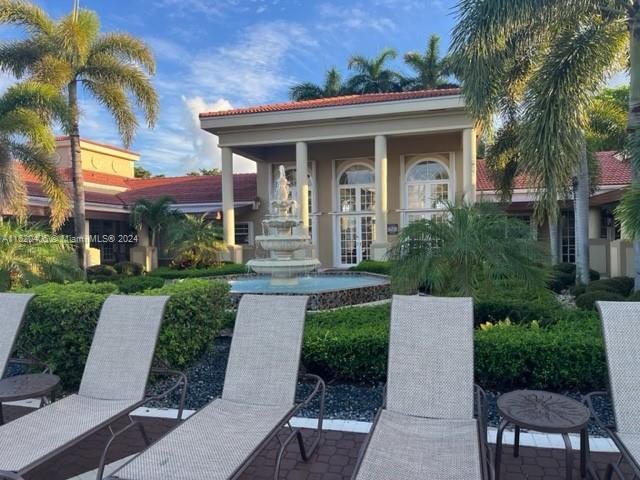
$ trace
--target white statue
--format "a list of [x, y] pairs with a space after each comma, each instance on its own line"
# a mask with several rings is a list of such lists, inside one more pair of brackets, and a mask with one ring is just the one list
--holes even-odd
[[289, 197], [289, 183], [286, 177], [286, 171], [284, 166], [280, 164], [279, 171], [279, 177], [277, 183], [277, 187], [276, 200], [280, 202], [288, 201]]

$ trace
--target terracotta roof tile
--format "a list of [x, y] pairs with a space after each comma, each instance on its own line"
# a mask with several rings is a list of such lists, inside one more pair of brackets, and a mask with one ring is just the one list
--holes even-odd
[[206, 112], [200, 113], [200, 118], [237, 115], [243, 114], [275, 112], [280, 111], [299, 110], [328, 107], [353, 105], [374, 103], [406, 100], [458, 95], [462, 92], [460, 88], [451, 88], [449, 89], [422, 90], [407, 92], [381, 93], [371, 94], [341, 96], [295, 102], [288, 102], [254, 106], [214, 112]]
[[[632, 177], [631, 168], [629, 162], [625, 160], [615, 151], [596, 152], [596, 156], [600, 165], [600, 177], [599, 186], [626, 185], [631, 183]], [[476, 165], [477, 167], [477, 178], [476, 182], [478, 191], [491, 191], [495, 189], [484, 160], [479, 158]], [[520, 189], [526, 189], [528, 186], [527, 178], [522, 175], [518, 175], [515, 181], [515, 188]]]

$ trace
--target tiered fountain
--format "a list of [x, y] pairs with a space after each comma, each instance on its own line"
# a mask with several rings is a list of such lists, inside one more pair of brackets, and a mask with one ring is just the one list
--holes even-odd
[[295, 252], [305, 251], [311, 242], [309, 235], [294, 233], [294, 229], [302, 224], [297, 215], [297, 203], [289, 198], [290, 190], [284, 166], [280, 166], [278, 184], [275, 197], [271, 203], [270, 215], [262, 222], [263, 235], [256, 236], [256, 240], [265, 251], [269, 252], [269, 257], [251, 260], [246, 264], [250, 269], [259, 274], [271, 274], [271, 285], [294, 285], [298, 283], [298, 276], [314, 271], [320, 264], [319, 259], [303, 257], [295, 259]]

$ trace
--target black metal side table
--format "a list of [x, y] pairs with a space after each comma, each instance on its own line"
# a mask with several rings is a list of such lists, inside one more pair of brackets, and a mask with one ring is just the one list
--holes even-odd
[[[29, 374], [8, 377], [0, 380], [0, 426], [4, 423], [2, 408], [2, 403], [5, 402], [22, 400], [32, 398], [41, 398], [41, 406], [54, 400], [53, 395], [55, 388], [59, 385], [60, 379], [57, 375], [41, 373]], [[50, 395], [50, 399], [46, 398]]]
[[571, 480], [573, 468], [573, 453], [568, 433], [580, 433], [581, 442], [580, 451], [580, 473], [582, 478], [586, 477], [587, 458], [589, 454], [588, 435], [587, 427], [590, 417], [590, 412], [583, 404], [566, 396], [544, 391], [526, 390], [519, 390], [500, 396], [497, 401], [497, 408], [503, 419], [498, 429], [496, 445], [495, 468], [496, 474], [494, 479], [499, 480], [502, 451], [502, 439], [505, 428], [511, 424], [515, 426], [514, 456], [519, 457], [520, 428], [547, 433], [561, 434], [564, 441], [566, 452], [566, 479]]

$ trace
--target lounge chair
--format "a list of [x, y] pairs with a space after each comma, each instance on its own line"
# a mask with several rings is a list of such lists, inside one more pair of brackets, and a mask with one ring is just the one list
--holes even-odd
[[[479, 387], [474, 390], [473, 307], [471, 298], [443, 298], [412, 296], [394, 296], [392, 304], [388, 372], [385, 403], [378, 413], [368, 437], [363, 446], [352, 478], [359, 480], [397, 479], [410, 480], [475, 480], [492, 478], [491, 458], [486, 443], [486, 403]], [[474, 399], [478, 407], [478, 419], [474, 417]]]
[[[78, 394], [71, 395], [0, 427], [0, 479], [18, 479], [64, 450], [125, 416], [151, 399], [161, 398], [182, 385], [186, 385], [186, 378], [177, 372], [162, 370], [157, 373], [175, 374], [180, 378], [165, 394], [145, 398], [145, 389], [153, 358], [162, 319], [168, 296], [113, 296], [109, 297], [104, 303], [86, 363]], [[147, 442], [142, 425], [131, 420], [124, 431], [137, 426]]]
[[[275, 467], [275, 478], [278, 478], [282, 457], [286, 447], [296, 437], [304, 461], [312, 455], [321, 438], [324, 383], [319, 377], [312, 376], [316, 383], [314, 390], [303, 402], [295, 405], [295, 394], [298, 376], [307, 297], [289, 296], [244, 295], [239, 304], [222, 396], [206, 406], [172, 431], [111, 474], [110, 480], [121, 479], [152, 480], [162, 479], [183, 480], [217, 480], [237, 478], [272, 438], [276, 437], [283, 426], [289, 425], [291, 432], [282, 443]], [[300, 430], [291, 428], [288, 421], [320, 392], [321, 409], [315, 439], [310, 448], [306, 450]], [[101, 465], [97, 479], [103, 478]]]
[[[608, 366], [610, 395], [613, 405], [616, 425], [615, 429], [601, 418], [594, 407], [594, 398], [609, 394], [605, 392], [593, 392], [586, 396], [585, 400], [591, 410], [593, 417], [602, 429], [606, 431], [621, 453], [620, 461], [608, 465], [605, 478], [610, 480], [615, 473], [621, 480], [625, 478], [620, 468], [620, 464], [624, 459], [631, 468], [636, 478], [640, 477], [640, 345], [640, 303], [632, 302], [596, 302], [600, 313]], [[596, 475], [590, 461], [590, 474]]]
[[[0, 379], [4, 377], [9, 364], [16, 362], [10, 358], [15, 348], [15, 342], [25, 317], [26, 309], [29, 303], [33, 299], [33, 294], [24, 294], [0, 293]], [[0, 402], [0, 425], [4, 424], [2, 409], [2, 405]]]

